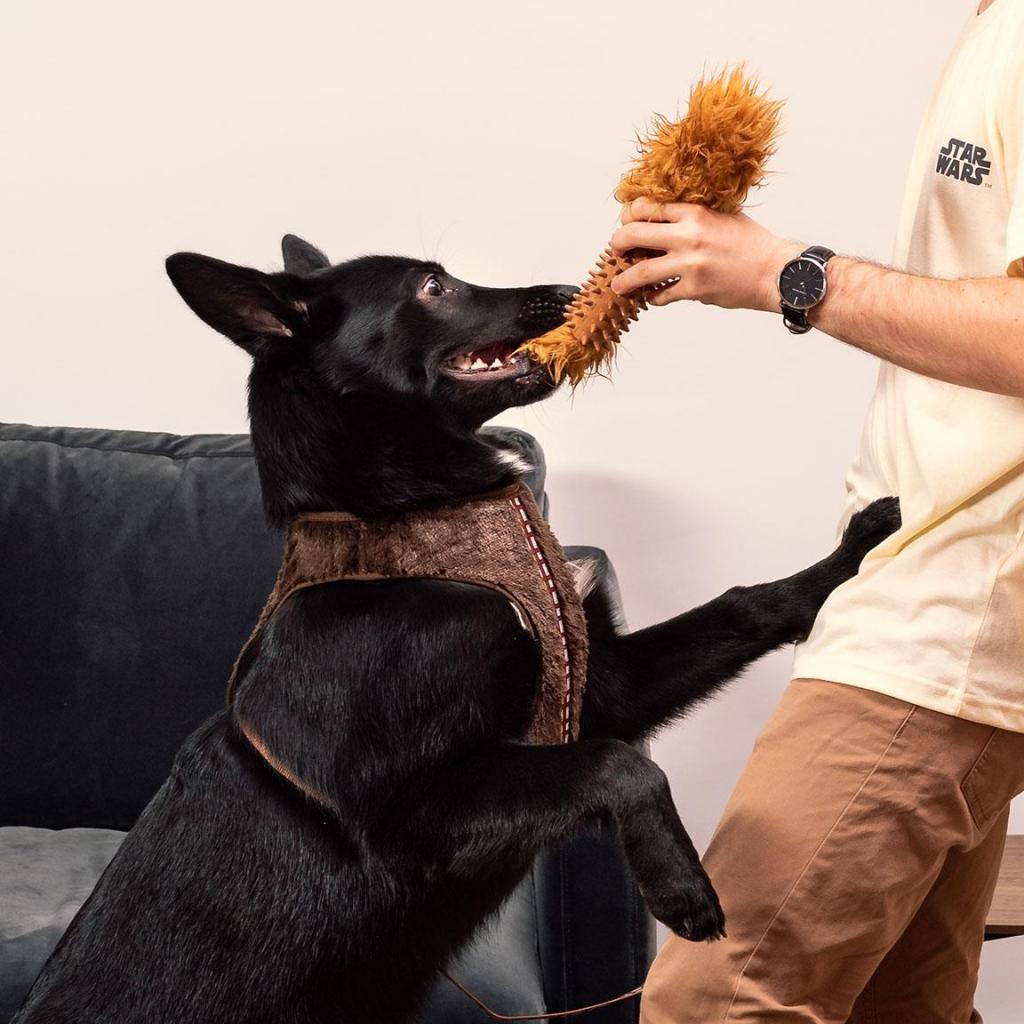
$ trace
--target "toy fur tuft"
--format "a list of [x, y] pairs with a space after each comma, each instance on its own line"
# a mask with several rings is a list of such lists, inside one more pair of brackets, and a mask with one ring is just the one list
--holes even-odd
[[[763, 185], [767, 162], [776, 149], [782, 104], [767, 97], [741, 66], [697, 83], [691, 91], [686, 115], [677, 122], [656, 115], [646, 137], [638, 137], [638, 153], [633, 168], [622, 177], [614, 196], [622, 204], [644, 196], [658, 203], [697, 203], [728, 214], [741, 211], [750, 189]], [[656, 285], [624, 297], [611, 291], [610, 282], [617, 274], [649, 254], [642, 251], [617, 255], [606, 249], [586, 283], [567, 309], [565, 324], [527, 343], [523, 349], [535, 360], [547, 366], [557, 381], [567, 376], [574, 386], [590, 374], [601, 372], [613, 362], [618, 339], [647, 304], [646, 300], [664, 285]]]
[[660, 203], [684, 202], [700, 204], [728, 214], [741, 211], [750, 189], [764, 184], [767, 162], [775, 150], [782, 104], [768, 99], [759, 89], [757, 81], [746, 76], [742, 67], [723, 73], [710, 82], [702, 79], [692, 90], [686, 115], [676, 123], [656, 114], [647, 137], [638, 139], [639, 153], [634, 166], [621, 180], [614, 196], [622, 204], [644, 196]]

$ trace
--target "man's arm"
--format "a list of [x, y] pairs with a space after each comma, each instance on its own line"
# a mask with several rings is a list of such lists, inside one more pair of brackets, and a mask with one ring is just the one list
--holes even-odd
[[[919, 277], [861, 261], [836, 256], [829, 262], [827, 298], [808, 316], [814, 327], [836, 338], [910, 370], [951, 383], [1024, 398], [1024, 278], [946, 280]], [[805, 246], [778, 238], [743, 214], [728, 215], [685, 204], [657, 205], [642, 198], [623, 208], [623, 226], [612, 237], [611, 246], [618, 251], [640, 248], [659, 250], [665, 254], [645, 259], [619, 276], [612, 286], [623, 295], [640, 286], [679, 278], [651, 301], [658, 306], [685, 298], [719, 306], [779, 312], [778, 276], [785, 263], [799, 255]]]

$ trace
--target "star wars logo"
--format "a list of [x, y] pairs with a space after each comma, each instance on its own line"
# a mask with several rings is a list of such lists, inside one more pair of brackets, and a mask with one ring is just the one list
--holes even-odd
[[940, 150], [936, 170], [938, 174], [952, 177], [972, 185], [981, 185], [984, 177], [991, 173], [991, 161], [987, 159], [987, 150], [955, 138], [951, 138], [948, 144]]

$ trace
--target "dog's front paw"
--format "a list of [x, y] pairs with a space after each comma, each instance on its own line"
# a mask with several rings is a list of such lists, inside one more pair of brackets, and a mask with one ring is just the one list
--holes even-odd
[[793, 628], [789, 638], [794, 642], [802, 642], [807, 639], [820, 608], [835, 589], [856, 575], [865, 555], [901, 527], [900, 500], [893, 496], [875, 501], [852, 517], [839, 545], [829, 556], [798, 576], [799, 584], [791, 593], [791, 603]]
[[839, 550], [855, 574], [866, 554], [899, 529], [902, 523], [899, 499], [895, 497], [887, 497], [875, 501], [853, 516], [843, 536]]
[[649, 908], [655, 917], [681, 937], [691, 941], [711, 941], [725, 937], [725, 918], [717, 895], [708, 877], [702, 869], [697, 872], [689, 872], [679, 885], [655, 894], [645, 894]]

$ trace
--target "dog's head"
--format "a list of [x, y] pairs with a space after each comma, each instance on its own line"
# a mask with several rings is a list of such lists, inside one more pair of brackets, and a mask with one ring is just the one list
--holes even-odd
[[555, 389], [546, 370], [516, 351], [522, 342], [562, 323], [564, 307], [576, 290], [570, 286], [484, 288], [452, 278], [439, 264], [394, 256], [366, 256], [333, 266], [320, 250], [289, 234], [283, 241], [285, 272], [268, 274], [189, 252], [168, 258], [167, 273], [184, 300], [200, 318], [243, 348], [253, 359], [249, 390], [250, 421], [268, 515], [278, 523], [298, 511], [335, 508], [377, 516], [491, 489], [515, 478], [515, 460], [477, 432], [480, 425], [500, 412], [547, 397]]

